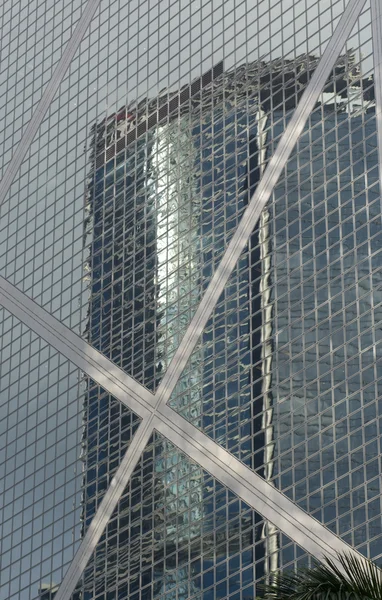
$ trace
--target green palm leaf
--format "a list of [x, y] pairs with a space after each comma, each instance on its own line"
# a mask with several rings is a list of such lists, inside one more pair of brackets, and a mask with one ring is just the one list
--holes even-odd
[[269, 585], [263, 587], [266, 600], [378, 600], [382, 600], [382, 572], [375, 564], [370, 561], [358, 559], [355, 555], [349, 553], [337, 556], [341, 567], [337, 566], [331, 559], [326, 558], [326, 564], [319, 564], [309, 569], [304, 569], [297, 572], [288, 572], [275, 575], [273, 582]]

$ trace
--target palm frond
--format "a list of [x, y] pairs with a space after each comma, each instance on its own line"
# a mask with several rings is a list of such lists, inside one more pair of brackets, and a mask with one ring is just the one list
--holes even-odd
[[359, 559], [351, 553], [338, 555], [340, 566], [327, 557], [326, 564], [320, 564], [308, 569], [303, 569], [297, 572], [286, 572], [275, 575], [271, 584], [263, 587], [266, 600], [382, 600], [382, 572], [375, 564], [370, 561]]

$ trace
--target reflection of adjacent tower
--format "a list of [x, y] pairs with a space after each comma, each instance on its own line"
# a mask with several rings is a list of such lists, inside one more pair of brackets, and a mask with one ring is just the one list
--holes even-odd
[[[151, 168], [149, 176], [155, 205], [156, 227], [156, 265], [157, 311], [160, 316], [157, 327], [157, 367], [160, 372], [167, 368], [179, 344], [199, 298], [198, 285], [200, 270], [198, 251], [198, 236], [194, 226], [199, 222], [201, 208], [194, 182], [195, 149], [192, 138], [192, 126], [187, 117], [157, 128], [153, 134], [153, 143], [151, 153]], [[201, 538], [201, 520], [203, 516], [203, 476], [201, 468], [194, 465], [172, 446], [163, 441], [163, 456], [154, 463], [155, 477], [164, 490], [159, 497], [157, 510], [164, 513], [173, 524], [165, 528], [163, 539], [156, 542], [176, 547], [182, 543], [182, 536], [186, 536], [188, 541]], [[155, 591], [155, 597], [160, 597], [166, 590], [174, 588], [173, 595], [165, 595], [169, 600], [173, 597], [182, 600], [198, 593], [194, 583], [189, 584], [189, 557], [187, 552], [185, 556], [178, 552], [176, 558], [177, 568], [173, 567], [165, 572], [162, 583]], [[193, 357], [187, 385], [184, 390], [185, 397], [199, 412], [202, 401], [202, 382], [199, 357], [197, 352]]]
[[[92, 343], [149, 388], [155, 388], [161, 373], [169, 363], [198, 300], [198, 281], [200, 274], [197, 233], [190, 231], [190, 224], [197, 221], [200, 210], [192, 183], [195, 160], [190, 127], [185, 120], [152, 129], [118, 157], [98, 166], [91, 178], [88, 194], [89, 219], [87, 225], [87, 236], [92, 238], [89, 260], [90, 297], [89, 302], [88, 336]], [[203, 510], [202, 470], [194, 466], [170, 445], [164, 442], [161, 454], [154, 460], [152, 476], [156, 482], [155, 508], [156, 520], [154, 547], [157, 556], [180, 543], [182, 529], [189, 540], [201, 537], [200, 524]], [[198, 592], [189, 583], [188, 556], [177, 555], [175, 565], [166, 560], [165, 573], [159, 572], [163, 582], [154, 587], [154, 596], [160, 596], [176, 579], [179, 599]], [[123, 436], [123, 425], [114, 413], [117, 403], [107, 395], [102, 404], [90, 384], [84, 421], [94, 418], [93, 413], [98, 411], [98, 422], [106, 421]], [[95, 130], [95, 144], [106, 146], [118, 137], [118, 127], [127, 125], [126, 121], [118, 119]], [[85, 433], [84, 441], [87, 457], [86, 472], [97, 470], [97, 478], [103, 475], [104, 456], [92, 452], [92, 465], [89, 460], [94, 445]], [[191, 371], [192, 388], [193, 402], [200, 402], [202, 385], [197, 359]], [[86, 487], [84, 518], [86, 526], [94, 513], [92, 494], [96, 496], [96, 485]], [[121, 572], [134, 572], [134, 564], [128, 564], [128, 552], [124, 555], [127, 563], [119, 566]], [[160, 523], [171, 522], [171, 515], [175, 516], [176, 527], [168, 526], [160, 534]], [[125, 536], [126, 547], [134, 548], [136, 540]], [[106, 557], [99, 553], [96, 559], [100, 569]], [[147, 559], [149, 563], [153, 548], [147, 547]], [[144, 564], [146, 557], [137, 555]]]
[[[262, 173], [278, 118], [282, 130], [286, 110], [292, 112], [299, 97], [295, 83], [306, 80], [306, 65], [313, 70], [316, 62], [306, 58], [295, 61], [245, 65], [231, 73], [223, 73], [221, 65], [183, 90], [140, 103], [134, 110], [125, 108], [94, 128], [93, 165], [89, 180], [87, 238], [90, 242], [89, 265], [90, 292], [87, 334], [90, 342], [148, 388], [155, 389], [175, 352], [208, 283]], [[240, 418], [241, 431], [246, 431], [248, 458], [268, 482], [274, 478], [274, 418], [271, 392], [273, 319], [271, 291], [273, 268], [274, 239], [269, 211], [264, 211], [247, 253], [241, 257], [219, 306], [205, 329], [180, 382], [178, 409], [198, 426], [204, 426], [209, 417], [216, 425], [216, 441], [226, 444], [230, 422]], [[177, 529], [165, 528], [155, 539], [156, 548], [174, 545], [181, 529], [190, 541], [201, 539], [200, 523], [210, 510], [205, 503], [202, 470], [185, 459], [170, 445], [163, 441], [161, 453], [152, 464], [152, 476], [156, 482], [156, 513], [159, 520], [166, 514], [180, 515]], [[89, 382], [85, 415], [86, 477], [84, 511], [85, 529], [105, 488], [111, 465], [115, 468], [126, 444], [131, 418], [108, 394], [102, 394]], [[274, 570], [278, 563], [278, 535], [269, 523], [263, 530], [263, 550], [257, 545], [256, 561], [264, 559], [265, 574]], [[157, 596], [175, 576], [181, 598], [187, 597], [188, 557], [179, 555], [177, 564], [158, 576]], [[234, 344], [238, 361], [229, 370], [239, 384], [235, 393], [230, 387], [224, 362], [218, 344]], [[213, 558], [212, 534], [203, 530], [206, 561]], [[227, 317], [231, 333], [229, 339], [221, 339]], [[231, 394], [229, 406], [225, 401], [226, 390]], [[124, 541], [134, 547], [133, 537]]]
[[[262, 386], [261, 393], [263, 406], [262, 411], [262, 429], [264, 433], [264, 479], [272, 484], [273, 468], [274, 438], [273, 415], [273, 405], [271, 389], [272, 383], [272, 323], [273, 309], [271, 293], [271, 282], [272, 262], [271, 256], [272, 248], [269, 223], [270, 216], [268, 207], [265, 207], [260, 216], [258, 228], [258, 242], [260, 255], [261, 273], [259, 285], [261, 320], [260, 337]], [[277, 570], [278, 564], [278, 537], [277, 528], [267, 520], [264, 525], [263, 534], [265, 549], [264, 572], [267, 577]], [[261, 177], [265, 167], [267, 155], [267, 116], [260, 106], [257, 121], [257, 137], [259, 176]]]
[[[157, 386], [175, 351], [230, 237], [234, 232], [258, 180], [265, 157], [263, 123], [258, 95], [259, 71], [263, 73], [263, 91], [265, 98], [285, 80], [277, 75], [282, 67], [253, 64], [224, 74], [220, 65], [180, 92], [142, 103], [134, 110], [124, 109], [94, 128], [93, 153], [87, 200], [88, 217], [86, 243], [90, 245], [88, 263], [90, 287], [87, 335], [92, 344], [151, 390]], [[235, 276], [227, 287], [225, 300], [207, 326], [182, 378], [179, 409], [199, 427], [210, 414], [218, 426], [222, 442], [229, 436], [225, 414], [224, 357], [213, 355], [219, 344], [232, 344], [239, 358], [230, 371], [243, 388], [232, 392], [231, 382], [227, 384], [231, 395], [228, 419], [236, 419], [240, 411], [241, 430], [247, 432], [248, 457], [252, 451], [252, 438], [257, 426], [263, 431], [266, 447], [272, 435], [272, 421], [257, 423], [255, 407], [251, 413], [251, 346], [255, 340], [250, 326], [251, 294], [261, 297], [261, 333], [259, 346], [264, 367], [261, 373], [263, 402], [258, 413], [271, 415], [271, 405], [267, 395], [268, 351], [266, 345], [264, 323], [267, 319], [267, 271], [255, 288], [251, 282], [252, 261], [256, 258], [251, 252], [240, 259]], [[204, 503], [203, 473], [164, 441], [160, 456], [155, 459], [152, 467], [158, 493], [155, 500], [157, 515], [177, 515], [177, 529], [156, 533], [155, 546], [160, 555], [161, 544], [174, 545], [181, 531], [198, 547], [202, 537], [200, 522], [212, 508]], [[88, 526], [107, 483], [109, 466], [116, 466], [127, 437], [130, 418], [108, 394], [103, 394], [89, 381], [85, 413], [86, 481], [84, 489], [84, 528]], [[175, 576], [181, 598], [198, 592], [187, 587], [189, 576], [188, 557], [179, 555], [156, 589], [157, 596]], [[267, 573], [277, 566], [277, 554], [267, 531], [263, 552], [257, 544], [256, 561], [272, 554], [271, 563], [264, 568]], [[203, 528], [203, 544], [206, 561], [213, 560], [213, 533]], [[226, 315], [237, 320], [229, 339], [223, 339], [219, 319], [225, 322]], [[267, 237], [255, 242], [261, 265], [267, 265]], [[271, 478], [271, 460], [266, 460], [266, 478]], [[125, 537], [124, 544], [135, 548], [135, 539]], [[97, 563], [102, 570], [103, 553], [97, 553]], [[111, 432], [113, 441], [109, 448], [106, 443]], [[250, 141], [257, 138], [257, 146], [252, 149]], [[253, 394], [255, 398], [257, 381], [253, 380]], [[255, 179], [247, 173], [258, 170]]]

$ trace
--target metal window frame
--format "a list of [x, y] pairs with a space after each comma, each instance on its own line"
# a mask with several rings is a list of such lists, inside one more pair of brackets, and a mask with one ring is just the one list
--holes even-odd
[[21, 166], [24, 159], [37, 132], [51, 103], [78, 48], [85, 33], [89, 26], [100, 3], [100, 0], [89, 0], [82, 13], [79, 21], [76, 26], [72, 35], [69, 40], [42, 96], [35, 111], [32, 116], [4, 174], [0, 182], [0, 205], [3, 203], [16, 174]]
[[379, 159], [380, 189], [380, 194], [382, 194], [382, 3], [378, 0], [371, 0], [372, 41], [373, 49], [374, 73], [375, 106]]
[[269, 199], [287, 161], [323, 88], [328, 77], [357, 20], [366, 0], [350, 0], [315, 70], [311, 80], [307, 86], [295, 111], [281, 138], [279, 143], [266, 168], [262, 177], [215, 273], [211, 280], [194, 316], [158, 388], [156, 395], [158, 402], [167, 402], [199, 338], [202, 333], [213, 310], [259, 218], [261, 213]]
[[[153, 431], [158, 431], [277, 527], [319, 560], [328, 555], [336, 561], [337, 552], [358, 553], [280, 492], [169, 407], [167, 403], [249, 237], [299, 137], [336, 60], [358, 18], [366, 0], [349, 0], [335, 31], [272, 157], [237, 229], [202, 299], [194, 317], [155, 395], [147, 390], [6, 280], [0, 277], [0, 301], [3, 306], [91, 377], [142, 419], [126, 453], [56, 594], [56, 600], [69, 600], [80, 577], [106, 526]], [[67, 69], [101, 0], [89, 1], [12, 159], [0, 184], [0, 204], [4, 199]], [[378, 59], [376, 66], [377, 106], [381, 107], [382, 44], [380, 34], [382, 30], [382, 10], [377, 0], [371, 0], [373, 13], [373, 33]], [[378, 140], [382, 143], [381, 113], [378, 112]]]

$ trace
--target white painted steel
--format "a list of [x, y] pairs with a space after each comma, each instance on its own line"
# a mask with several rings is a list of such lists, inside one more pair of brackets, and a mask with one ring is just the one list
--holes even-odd
[[225, 485], [269, 521], [312, 555], [321, 560], [327, 555], [337, 562], [337, 552], [343, 552], [354, 553], [358, 555], [354, 550], [320, 523], [301, 509], [273, 486], [188, 422], [168, 406], [164, 406], [159, 409], [157, 430], [218, 480]]
[[45, 340], [115, 397], [126, 405], [139, 416], [143, 418], [148, 416], [152, 412], [154, 404], [154, 397], [150, 392], [80, 337], [38, 305], [5, 279], [0, 276], [0, 303], [10, 312], [23, 322]]
[[[300, 509], [295, 504], [170, 408], [166, 404], [215, 305], [279, 177], [334, 64], [364, 5], [366, 0], [350, 0], [305, 92], [267, 168], [234, 236], [164, 377], [155, 397], [107, 359], [5, 280], [0, 277], [0, 301], [6, 308], [143, 419], [105, 496], [56, 595], [56, 600], [69, 600], [79, 578], [97, 544], [110, 517], [153, 430], [157, 430], [251, 506], [319, 560], [326, 555], [335, 558], [336, 552], [345, 550], [355, 552], [330, 531]], [[0, 185], [0, 202], [3, 200], [65, 72], [100, 0], [90, 0], [34, 115]]]
[[248, 241], [250, 235], [271, 195], [273, 190], [298, 139], [302, 132], [306, 122], [344, 45], [354, 26], [366, 0], [350, 0], [318, 64], [310, 82], [307, 86], [297, 107], [274, 153], [269, 162], [248, 206], [206, 291], [179, 347], [164, 375], [156, 394], [157, 401], [162, 403], [168, 401], [181, 373], [186, 365], [195, 346], [238, 260]]
[[[181, 450], [271, 522], [314, 556], [321, 560], [324, 555], [335, 557], [337, 551], [350, 551], [352, 549], [272, 486], [164, 403], [158, 406], [157, 412], [135, 391], [122, 392], [122, 386], [113, 373], [109, 376], [91, 357], [100, 358], [108, 364], [110, 362], [44, 310], [26, 297], [10, 283], [0, 277], [0, 302], [18, 318], [59, 351], [63, 353], [109, 392], [115, 394], [122, 403], [137, 414], [142, 415], [143, 419], [100, 507], [97, 512], [61, 585], [56, 600], [69, 600], [82, 571], [97, 545], [106, 524], [127, 484], [131, 474], [154, 429], [164, 435]], [[137, 389], [149, 393], [137, 383]]]
[[32, 116], [12, 157], [3, 177], [0, 182], [0, 205], [2, 204], [12, 183], [35, 136], [50, 105], [73, 58], [101, 0], [89, 0], [77, 24], [71, 37], [68, 42], [36, 109]]

